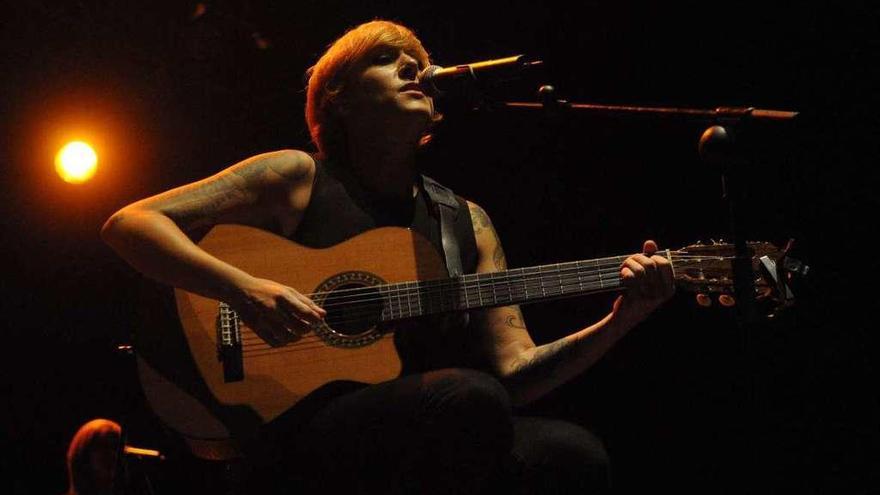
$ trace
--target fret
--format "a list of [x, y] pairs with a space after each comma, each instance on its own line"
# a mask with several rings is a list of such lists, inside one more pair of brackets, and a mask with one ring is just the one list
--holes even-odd
[[394, 310], [393, 300], [389, 293], [389, 286], [384, 286], [379, 289], [379, 293], [381, 297], [383, 303], [383, 307], [382, 314], [387, 314], [386, 320], [391, 320], [395, 319]]
[[[547, 297], [547, 291], [544, 287], [544, 277], [542, 273], [539, 277], [538, 275], [538, 280], [541, 284], [541, 297]], [[543, 272], [543, 270], [539, 269], [539, 272]]]
[[596, 271], [598, 275], [600, 287], [602, 289], [604, 289], [604, 284], [602, 272], [600, 268], [599, 267], [599, 261], [597, 260], [593, 260], [596, 265]]
[[507, 287], [507, 301], [508, 303], [513, 302], [513, 287], [510, 286], [510, 279], [514, 277], [511, 275], [512, 271], [508, 271], [507, 273], [508, 273], [507, 277], [505, 277], [505, 282], [508, 282], [505, 284]]
[[479, 281], [479, 278], [476, 278], [477, 292], [479, 300], [479, 304], [481, 308], [482, 307], [484, 306], [482, 295], [482, 286]]
[[445, 300], [444, 299], [444, 293], [442, 285], [440, 285], [439, 281], [432, 281], [433, 286], [432, 291], [434, 294], [433, 300], [435, 301], [435, 305], [432, 312], [436, 314], [442, 312], [444, 309]]
[[581, 261], [577, 261], [576, 264], [576, 270], [579, 290], [582, 292], [584, 291], [584, 288], [582, 280], [582, 276]]
[[411, 282], [407, 282], [404, 284], [404, 288], [406, 291], [406, 296], [408, 315], [410, 317], [414, 316], [412, 308], [412, 302], [411, 297], [412, 299], [411, 285], [410, 287]]
[[529, 286], [528, 279], [530, 275], [529, 272], [535, 273], [536, 269], [532, 268], [530, 269], [523, 269], [521, 273], [522, 273], [523, 284], [525, 288], [525, 300], [529, 300], [531, 297], [529, 294], [530, 291]]
[[494, 272], [489, 274], [489, 286], [492, 287], [492, 304], [496, 306], [498, 305], [498, 294], [495, 290], [495, 276], [500, 272]]
[[429, 295], [428, 300], [431, 305], [431, 314], [439, 313], [442, 309], [442, 294], [439, 289], [438, 285], [436, 281], [428, 281], [427, 285], [428, 287], [428, 293]]
[[393, 285], [389, 285], [386, 293], [388, 304], [388, 313], [392, 320], [394, 320], [400, 317], [400, 311], [395, 311], [394, 296], [395, 295], [391, 292], [395, 289]]
[[438, 287], [440, 305], [439, 312], [444, 312], [451, 309], [451, 302], [448, 287], [444, 285], [443, 281], [438, 281], [437, 285]]
[[418, 315], [423, 315], [425, 314], [422, 307], [421, 303], [422, 299], [421, 294], [422, 293], [421, 288], [421, 283], [417, 281], [414, 282], [416, 300], [418, 304]]
[[465, 305], [466, 309], [471, 307], [469, 297], [469, 289], [466, 283], [461, 289], [464, 294], [465, 301]]
[[555, 265], [556, 269], [556, 272], [557, 280], [559, 288], [559, 294], [561, 295], [565, 293], [565, 289], [564, 289], [561, 271], [559, 262]]
[[461, 306], [462, 292], [464, 291], [465, 287], [460, 284], [460, 280], [457, 278], [451, 278], [448, 280], [450, 284], [448, 292], [448, 297], [449, 305], [450, 310], [457, 310]]
[[[519, 302], [524, 300], [528, 300], [529, 296], [528, 286], [524, 283], [524, 278], [522, 275], [524, 271], [523, 269], [517, 269], [517, 277], [515, 280], [516, 284], [511, 290], [511, 302]], [[520, 286], [521, 284], [523, 293], [519, 295]]]

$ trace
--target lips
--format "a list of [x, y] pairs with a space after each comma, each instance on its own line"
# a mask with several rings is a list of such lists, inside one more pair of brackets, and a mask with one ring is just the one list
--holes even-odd
[[400, 92], [410, 91], [414, 91], [423, 92], [421, 87], [418, 83], [414, 82], [411, 82], [404, 85], [400, 88]]

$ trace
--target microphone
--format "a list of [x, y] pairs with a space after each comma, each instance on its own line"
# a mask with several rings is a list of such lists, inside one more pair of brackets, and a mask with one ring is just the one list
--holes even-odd
[[164, 461], [165, 457], [161, 452], [157, 450], [141, 448], [125, 444], [123, 448], [123, 452], [125, 455], [137, 457], [142, 458], [152, 458]]
[[527, 61], [527, 57], [523, 55], [518, 55], [509, 57], [448, 67], [441, 67], [432, 65], [423, 70], [418, 77], [418, 82], [427, 95], [433, 97], [440, 97], [447, 91], [459, 85], [486, 82], [492, 80], [502, 80], [511, 78], [522, 69], [542, 64], [542, 61]]

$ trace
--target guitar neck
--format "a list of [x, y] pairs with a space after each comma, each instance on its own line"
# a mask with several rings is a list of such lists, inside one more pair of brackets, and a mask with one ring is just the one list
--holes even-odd
[[456, 278], [388, 284], [376, 287], [384, 303], [380, 320], [387, 321], [472, 309], [538, 302], [622, 289], [619, 273], [620, 266], [626, 256], [604, 258], [545, 265], [496, 272], [464, 275]]

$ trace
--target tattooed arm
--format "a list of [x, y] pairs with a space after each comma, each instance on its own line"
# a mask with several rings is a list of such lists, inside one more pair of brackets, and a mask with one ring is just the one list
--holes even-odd
[[169, 285], [233, 304], [245, 320], [270, 344], [277, 345], [291, 339], [291, 333], [304, 329], [305, 321], [319, 318], [324, 312], [307, 298], [292, 289], [268, 280], [256, 278], [212, 256], [198, 247], [190, 238], [218, 223], [240, 223], [252, 225], [264, 225], [273, 220], [281, 221], [286, 231], [294, 228], [308, 203], [315, 166], [310, 156], [300, 151], [286, 150], [254, 156], [210, 177], [131, 204], [114, 214], [105, 224], [101, 232], [102, 238], [122, 257], [135, 268], [147, 276]]
[[[671, 270], [666, 260], [652, 255], [657, 248], [651, 240], [644, 245], [647, 255], [638, 255], [628, 258], [621, 267], [621, 275], [630, 291], [615, 302], [612, 312], [595, 324], [547, 344], [536, 346], [529, 334], [518, 305], [487, 309], [475, 322], [482, 333], [484, 344], [496, 373], [506, 385], [515, 404], [522, 405], [538, 398], [587, 369], [600, 359], [610, 347], [672, 294]], [[477, 272], [485, 273], [508, 269], [499, 237], [485, 211], [476, 204], [468, 202], [477, 242], [478, 257]]]

